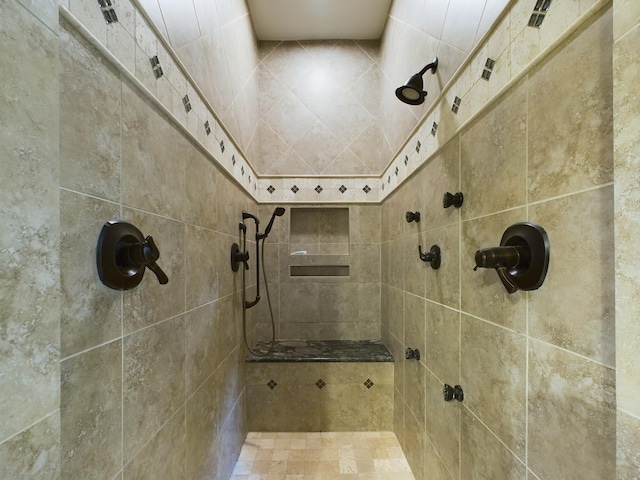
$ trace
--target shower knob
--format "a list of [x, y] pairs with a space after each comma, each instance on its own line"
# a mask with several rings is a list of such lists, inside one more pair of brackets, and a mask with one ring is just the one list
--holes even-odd
[[414, 212], [408, 211], [406, 213], [406, 220], [409, 224], [410, 223], [414, 221], [417, 223], [420, 221], [420, 212], [418, 211]]
[[455, 194], [451, 194], [450, 192], [446, 192], [443, 197], [443, 207], [446, 208], [453, 206], [456, 208], [460, 208], [463, 203], [463, 196], [462, 192], [458, 192]]
[[443, 388], [443, 396], [444, 400], [448, 402], [453, 400], [457, 400], [458, 402], [462, 402], [464, 398], [464, 394], [461, 385], [456, 385], [452, 387], [446, 383]]
[[409, 347], [405, 350], [405, 358], [408, 360], [412, 359], [419, 360], [420, 360], [420, 354], [419, 349], [413, 349]]

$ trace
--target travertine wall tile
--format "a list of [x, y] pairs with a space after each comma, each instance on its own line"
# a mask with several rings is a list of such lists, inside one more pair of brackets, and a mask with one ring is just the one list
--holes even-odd
[[[122, 467], [122, 342], [118, 340], [80, 355], [64, 360], [61, 364], [61, 445], [62, 478], [111, 479]], [[101, 375], [95, 375], [98, 370]]]
[[185, 401], [185, 390], [184, 371], [185, 353], [184, 346], [185, 336], [183, 315], [125, 337], [123, 345], [123, 390], [124, 446], [125, 462], [131, 460], [156, 433], [160, 428]]
[[120, 337], [122, 332], [122, 293], [109, 288], [97, 281], [96, 250], [97, 239], [104, 224], [108, 221], [119, 219], [120, 205], [63, 190], [60, 194], [61, 248], [61, 269], [60, 273], [62, 297], [62, 311], [60, 321], [61, 354], [63, 358]]
[[[0, 178], [0, 218], [3, 226], [0, 233], [0, 257], [3, 267], [0, 276], [0, 322], [2, 329], [0, 336], [0, 418], [0, 443], [20, 433], [6, 449], [2, 459], [10, 460], [6, 466], [7, 472], [20, 476], [33, 459], [34, 445], [40, 442], [37, 432], [48, 430], [47, 438], [41, 438], [49, 457], [45, 456], [42, 468], [48, 474], [57, 471], [56, 444], [51, 437], [57, 435], [57, 418], [52, 418], [41, 427], [19, 433], [57, 411], [59, 407], [60, 311], [60, 231], [58, 182], [60, 177], [59, 158], [59, 97], [57, 28], [53, 31], [47, 28], [25, 8], [12, 0], [0, 5], [0, 40], [3, 46], [0, 52], [2, 95], [0, 102], [0, 157], [2, 161], [2, 174]], [[42, 17], [51, 14], [56, 7], [41, 5], [36, 14]], [[25, 445], [25, 457], [6, 456], [9, 452], [14, 453]]]
[[[60, 42], [60, 120], [60, 154], [61, 186], [114, 201], [120, 201], [121, 191], [120, 169], [121, 165], [120, 115], [121, 111], [121, 82], [118, 71], [112, 66], [78, 34], [73, 31], [61, 29]], [[83, 136], [83, 142], [73, 141], [79, 135]]]
[[58, 411], [23, 431], [0, 445], [0, 475], [4, 478], [23, 478], [27, 476], [35, 480], [59, 478], [60, 474], [60, 417]]
[[[596, 477], [601, 478], [614, 478], [616, 469], [615, 414], [615, 374], [613, 370], [547, 344], [532, 340], [529, 351], [528, 458], [530, 468], [540, 476], [553, 479]], [[566, 458], [580, 458], [579, 462], [566, 462]], [[571, 436], [562, 434], [571, 430]], [[565, 405], [572, 405], [569, 410]]]
[[526, 385], [526, 363], [527, 342], [525, 337], [502, 328], [463, 315], [461, 323], [461, 384], [465, 390], [465, 406], [475, 414], [484, 423], [491, 426], [492, 430], [508, 448], [521, 458], [525, 457]]
[[[463, 408], [461, 417], [461, 478], [472, 478], [488, 480], [497, 478], [515, 480], [525, 478], [525, 464], [504, 446], [495, 435], [491, 432], [467, 409]], [[479, 456], [486, 458], [486, 462], [477, 462]]]
[[124, 208], [122, 212], [122, 219], [136, 226], [143, 234], [152, 236], [160, 253], [157, 263], [168, 277], [169, 283], [165, 285], [159, 285], [157, 277], [151, 271], [146, 271], [141, 283], [137, 288], [123, 292], [123, 330], [126, 335], [145, 327], [178, 315], [185, 311], [185, 295], [184, 291], [185, 279], [185, 260], [184, 255], [186, 251], [185, 225], [177, 221], [145, 213], [141, 211]]
[[127, 480], [146, 480], [150, 478], [169, 478], [179, 480], [187, 479], [185, 464], [186, 446], [185, 442], [186, 436], [185, 407], [182, 407], [167, 421], [153, 438], [149, 441], [135, 458], [125, 466], [123, 478]]
[[[579, 35], [579, 40], [571, 41], [549, 59], [529, 74], [528, 101], [528, 189], [530, 201], [537, 201], [613, 181], [612, 72], [610, 67], [612, 60], [612, 21], [610, 12], [603, 15]], [[583, 71], [588, 68], [598, 71], [599, 75], [576, 75], [576, 71]]]
[[611, 367], [615, 366], [614, 259], [613, 187], [609, 186], [529, 207], [530, 220], [546, 229], [552, 249], [548, 278], [540, 290], [531, 295], [529, 303], [529, 335], [580, 354]]

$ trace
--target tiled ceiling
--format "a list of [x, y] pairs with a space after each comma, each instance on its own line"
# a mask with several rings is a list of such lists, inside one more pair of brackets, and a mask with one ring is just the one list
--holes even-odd
[[259, 40], [318, 40], [351, 39], [360, 40], [377, 39], [381, 37], [392, 0], [248, 0], [248, 5], [256, 35]]

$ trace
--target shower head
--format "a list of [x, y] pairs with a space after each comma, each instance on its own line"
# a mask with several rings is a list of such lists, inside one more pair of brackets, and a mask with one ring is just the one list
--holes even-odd
[[266, 238], [269, 234], [271, 230], [276, 216], [282, 216], [285, 212], [285, 208], [281, 207], [277, 207], [274, 211], [262, 237], [262, 238]]
[[438, 59], [436, 56], [432, 62], [433, 63], [428, 64], [419, 72], [411, 76], [404, 85], [396, 89], [395, 93], [398, 99], [405, 103], [412, 105], [419, 105], [423, 103], [427, 92], [423, 90], [423, 82], [422, 77], [427, 70], [431, 70], [433, 75], [436, 72], [438, 64]]

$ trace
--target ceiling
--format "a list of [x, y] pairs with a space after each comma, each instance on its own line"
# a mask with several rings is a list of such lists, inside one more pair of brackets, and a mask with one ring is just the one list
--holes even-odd
[[248, 0], [248, 5], [256, 35], [259, 40], [325, 40], [346, 39], [361, 40], [380, 39], [392, 0]]

